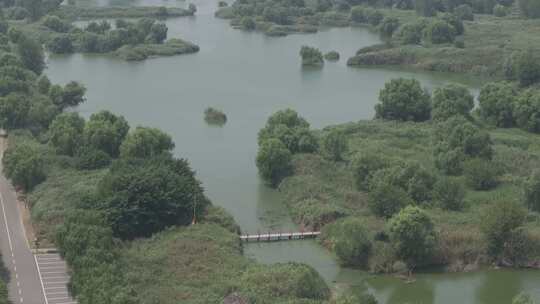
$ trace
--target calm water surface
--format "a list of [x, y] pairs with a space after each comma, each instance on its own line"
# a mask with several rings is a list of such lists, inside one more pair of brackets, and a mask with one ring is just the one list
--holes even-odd
[[[172, 135], [177, 145], [175, 153], [189, 160], [213, 202], [226, 208], [246, 232], [297, 229], [290, 219], [278, 193], [264, 185], [259, 179], [254, 161], [257, 149], [256, 139], [258, 131], [272, 112], [288, 107], [296, 110], [316, 128], [334, 124], [372, 118], [378, 92], [387, 80], [397, 77], [415, 77], [430, 89], [452, 81], [466, 83], [477, 94], [478, 84], [455, 76], [377, 69], [362, 69], [348, 68], [344, 63], [358, 48], [380, 42], [378, 36], [364, 29], [356, 28], [329, 29], [313, 35], [294, 35], [282, 38], [273, 38], [232, 29], [226, 22], [212, 17], [216, 7], [216, 1], [194, 1], [198, 8], [198, 16], [168, 20], [169, 37], [179, 37], [192, 41], [202, 47], [198, 54], [148, 60], [143, 62], [128, 63], [104, 56], [75, 55], [49, 58], [47, 73], [54, 82], [81, 81], [88, 87], [88, 101], [79, 108], [85, 117], [104, 108], [125, 116], [133, 126], [142, 125], [160, 128]], [[335, 286], [352, 285], [358, 290], [370, 290], [384, 303], [483, 303], [498, 304], [509, 303], [511, 298], [520, 291], [525, 290], [533, 294], [540, 300], [540, 272], [516, 271], [486, 271], [470, 274], [418, 274], [416, 283], [406, 284], [392, 277], [380, 276], [374, 277], [358, 271], [340, 268], [329, 253], [312, 241], [295, 242], [247, 245], [246, 254], [264, 263], [291, 261], [305, 262], [313, 266], [330, 282], [336, 282]], [[322, 70], [301, 69], [298, 53], [302, 45], [318, 46], [322, 51], [338, 50], [343, 59], [336, 63], [326, 63]], [[187, 2], [179, 1], [145, 0], [136, 1], [118, 0], [85, 0], [85, 5], [148, 5], [185, 6]], [[228, 123], [222, 128], [208, 126], [203, 119], [203, 110], [209, 106], [221, 109], [228, 115]]]

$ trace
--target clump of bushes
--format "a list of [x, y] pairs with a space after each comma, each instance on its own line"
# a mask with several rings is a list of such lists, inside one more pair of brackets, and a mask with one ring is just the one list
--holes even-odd
[[470, 117], [470, 112], [474, 106], [474, 98], [466, 86], [455, 84], [451, 84], [435, 89], [432, 96], [433, 106], [431, 115], [433, 120], [443, 121], [455, 116], [461, 115], [465, 117]]
[[340, 58], [340, 54], [336, 51], [330, 51], [324, 55], [324, 58], [328, 61], [338, 61]]
[[364, 268], [368, 265], [368, 261], [372, 251], [372, 241], [365, 224], [362, 220], [354, 217], [347, 217], [324, 227], [322, 239], [331, 243], [333, 249], [338, 257], [341, 264], [345, 266], [351, 266]]
[[275, 138], [266, 139], [260, 146], [256, 159], [256, 163], [260, 176], [271, 185], [275, 187], [281, 182], [281, 180], [292, 173], [292, 154], [280, 140]]
[[472, 21], [474, 20], [474, 16], [473, 11], [470, 5], [466, 4], [462, 4], [454, 8], [454, 15], [455, 13], [457, 17], [462, 20]]
[[399, 19], [398, 19], [394, 17], [384, 17], [384, 18], [379, 26], [379, 31], [383, 36], [387, 37], [391, 37], [395, 31], [399, 28], [400, 24]]
[[431, 99], [428, 93], [422, 89], [418, 80], [414, 79], [409, 79], [400, 78], [393, 79], [389, 82], [385, 83], [385, 87], [379, 93], [379, 102], [375, 107], [376, 114], [375, 117], [389, 120], [412, 121], [422, 121], [429, 120], [431, 115]]
[[208, 107], [204, 112], [204, 118], [207, 123], [212, 124], [219, 125], [223, 125], [227, 122], [227, 118], [226, 114], [219, 110], [211, 107]]
[[483, 159], [475, 158], [468, 161], [464, 164], [464, 174], [467, 182], [470, 187], [476, 190], [488, 190], [493, 188], [497, 186], [498, 182], [498, 176], [500, 175], [500, 171], [499, 167], [494, 162]]
[[383, 21], [384, 15], [380, 11], [372, 8], [366, 7], [356, 6], [351, 9], [351, 14], [350, 18], [353, 22], [363, 24], [361, 23], [368, 24], [373, 26], [377, 26]]
[[514, 114], [513, 114], [517, 92], [512, 84], [505, 82], [490, 82], [482, 87], [478, 98], [479, 104], [479, 109], [478, 111], [481, 117], [487, 122], [498, 127], [508, 128], [514, 126]]
[[302, 46], [300, 51], [300, 55], [302, 60], [302, 65], [305, 66], [322, 66], [324, 63], [323, 56], [320, 50], [312, 47], [306, 46]]
[[343, 160], [343, 154], [347, 151], [348, 147], [347, 139], [344, 133], [337, 129], [332, 129], [323, 136], [320, 147], [321, 153], [325, 158], [335, 161]]
[[29, 191], [44, 180], [46, 176], [45, 165], [45, 160], [41, 151], [34, 145], [27, 143], [23, 143], [18, 145], [8, 147], [2, 160], [4, 168], [4, 172], [14, 185], [25, 191]]
[[493, 15], [495, 15], [497, 17], [503, 17], [507, 15], [508, 14], [508, 10], [505, 6], [498, 4], [496, 4], [493, 8]]

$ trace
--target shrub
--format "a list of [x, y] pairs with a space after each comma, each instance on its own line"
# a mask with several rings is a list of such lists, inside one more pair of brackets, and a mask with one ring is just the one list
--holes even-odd
[[416, 11], [419, 16], [428, 17], [432, 17], [436, 15], [436, 10], [435, 1], [433, 0], [415, 0], [414, 2], [414, 6]]
[[75, 50], [74, 49], [71, 39], [66, 35], [61, 35], [55, 37], [51, 40], [47, 42], [47, 49], [53, 53], [58, 54], [64, 54], [71, 53]]
[[52, 122], [49, 129], [49, 142], [55, 149], [57, 153], [73, 156], [80, 147], [82, 143], [82, 134], [85, 124], [85, 120], [76, 113], [62, 113], [55, 118]]
[[507, 15], [508, 13], [508, 11], [506, 7], [502, 5], [498, 4], [496, 4], [493, 8], [493, 14], [497, 17], [503, 17]]
[[540, 95], [538, 91], [530, 89], [523, 92], [518, 96], [514, 105], [513, 112], [514, 117], [516, 125], [520, 128], [529, 131], [529, 132], [540, 133]]
[[302, 59], [302, 65], [305, 66], [320, 66], [324, 64], [323, 56], [320, 50], [319, 50], [315, 48], [306, 46], [302, 46], [301, 48], [300, 55]]
[[51, 16], [49, 15], [44, 17], [43, 21], [43, 25], [52, 30], [56, 32], [63, 33], [68, 32], [70, 28], [70, 25], [58, 17], [56, 16]]
[[221, 111], [220, 110], [209, 107], [204, 112], [204, 118], [207, 123], [211, 124], [222, 125], [226, 123], [227, 121], [227, 116]]
[[515, 60], [515, 69], [517, 78], [521, 86], [528, 86], [540, 81], [540, 62], [539, 57], [536, 52], [532, 50], [528, 50], [519, 54]]
[[449, 13], [445, 13], [440, 16], [440, 19], [445, 21], [453, 27], [455, 35], [463, 35], [465, 31], [464, 25], [462, 19], [461, 19], [455, 14]]
[[273, 186], [277, 186], [283, 178], [289, 175], [292, 171], [292, 166], [291, 162], [292, 158], [292, 154], [282, 142], [274, 138], [270, 138], [262, 143], [259, 148], [256, 160], [256, 164], [259, 170], [261, 177]]
[[415, 79], [409, 79], [400, 78], [393, 79], [389, 82], [385, 83], [385, 87], [379, 92], [379, 99], [380, 103], [375, 106], [376, 114], [376, 118], [392, 120], [411, 121], [424, 121], [430, 119], [431, 106], [431, 102], [429, 94], [421, 88], [420, 82]]
[[355, 156], [351, 164], [352, 169], [354, 176], [356, 187], [358, 190], [367, 191], [369, 187], [370, 180], [375, 172], [382, 169], [386, 168], [390, 166], [390, 159], [389, 159], [380, 153], [372, 152], [368, 152], [366, 153], [360, 153]]
[[365, 10], [365, 8], [360, 6], [356, 6], [351, 9], [351, 17], [350, 15], [351, 20], [357, 23], [367, 23], [367, 16]]
[[270, 138], [275, 138], [280, 140], [287, 148], [292, 153], [310, 153], [316, 151], [318, 148], [318, 141], [309, 129], [309, 123], [295, 111], [290, 109], [286, 109], [277, 112], [270, 116], [264, 128], [259, 131], [258, 138], [258, 143], [260, 147], [263, 142]]
[[467, 182], [469, 186], [476, 190], [488, 190], [493, 188], [497, 186], [498, 182], [498, 177], [500, 174], [500, 168], [491, 161], [476, 158], [468, 161], [464, 164], [464, 174]]
[[488, 207], [484, 215], [481, 220], [481, 227], [486, 239], [488, 243], [488, 252], [493, 258], [498, 258], [503, 252], [505, 245], [512, 237], [515, 230], [523, 225], [526, 217], [526, 211], [518, 203], [499, 201]]
[[389, 218], [406, 206], [414, 203], [413, 202], [405, 191], [401, 188], [390, 184], [380, 183], [376, 183], [371, 186], [368, 198], [368, 205], [373, 214], [385, 218]]
[[458, 211], [462, 209], [464, 205], [465, 189], [462, 183], [457, 180], [453, 178], [442, 177], [437, 180], [435, 184], [433, 192], [434, 199], [443, 209], [448, 210]]
[[[108, 111], [101, 111], [91, 115], [89, 120], [85, 126], [83, 134], [85, 146], [89, 147], [92, 150], [101, 150], [113, 157], [117, 157], [119, 154], [120, 146], [124, 140], [129, 130], [129, 126], [124, 117], [115, 115]], [[132, 144], [141, 146], [137, 148], [144, 149], [141, 145], [148, 144], [150, 140], [146, 140], [142, 135], [139, 141]], [[125, 145], [129, 145], [128, 141]], [[137, 132], [142, 133], [142, 130]], [[132, 135], [133, 137], [137, 135]]]
[[523, 186], [524, 198], [525, 204], [529, 210], [540, 212], [540, 170], [534, 170], [531, 175], [526, 181]]
[[347, 266], [366, 267], [372, 250], [372, 243], [364, 222], [360, 219], [352, 217], [349, 217], [326, 226], [323, 233], [328, 234], [325, 238], [330, 239], [333, 244], [333, 248], [337, 255], [341, 264]]
[[474, 20], [474, 16], [473, 11], [470, 5], [466, 4], [464, 4], [457, 6], [454, 10], [454, 14], [456, 14], [458, 18], [459, 18], [462, 20], [472, 21]]
[[436, 235], [432, 221], [426, 213], [420, 208], [412, 206], [408, 206], [403, 209], [390, 220], [389, 227], [390, 239], [396, 251], [397, 256], [404, 261], [411, 270], [418, 266], [426, 263], [432, 257], [437, 241]]
[[11, 146], [7, 149], [3, 158], [4, 172], [8, 178], [12, 181], [15, 186], [21, 187], [24, 191], [29, 191], [44, 180], [45, 180], [45, 160], [43, 159], [41, 151], [31, 144], [23, 143], [15, 146]]
[[512, 299], [512, 303], [510, 304], [533, 304], [535, 303], [533, 299], [530, 295], [523, 293], [521, 293], [517, 295]]
[[510, 83], [504, 82], [490, 82], [482, 87], [478, 98], [479, 104], [479, 114], [485, 121], [498, 127], [502, 127], [506, 128], [514, 125], [513, 109], [517, 93], [514, 87]]
[[330, 51], [324, 55], [324, 58], [329, 61], [336, 61], [340, 59], [340, 54], [336, 51]]
[[423, 32], [423, 36], [424, 40], [433, 44], [437, 44], [450, 43], [454, 41], [456, 33], [454, 27], [447, 22], [439, 19], [435, 19], [427, 25]]
[[255, 21], [250, 17], [246, 16], [241, 19], [241, 25], [242, 29], [252, 31], [250, 30], [255, 30], [256, 26], [256, 25]]
[[108, 166], [111, 162], [111, 158], [108, 154], [101, 150], [94, 149], [90, 149], [86, 148], [79, 152], [77, 162], [77, 168], [84, 170], [91, 170], [103, 168]]
[[391, 37], [396, 30], [398, 29], [400, 24], [398, 19], [394, 17], [385, 17], [379, 26], [379, 30], [382, 35], [384, 36]]
[[450, 84], [443, 87], [435, 89], [432, 97], [433, 103], [432, 116], [433, 120], [443, 121], [453, 116], [460, 115], [466, 117], [470, 117], [470, 112], [474, 106], [474, 98], [467, 88], [465, 86], [457, 84]]
[[142, 127], [137, 127], [134, 131], [128, 134], [125, 138], [120, 147], [120, 155], [124, 158], [149, 158], [165, 154], [170, 154], [174, 147], [174, 143], [169, 135], [158, 129]]
[[336, 129], [332, 129], [324, 135], [322, 139], [321, 150], [322, 155], [328, 159], [335, 161], [339, 161], [343, 159], [343, 154], [347, 151], [348, 147], [347, 139], [343, 131]]
[[374, 9], [368, 8], [366, 8], [364, 12], [368, 23], [373, 26], [378, 26], [381, 22], [383, 20], [384, 16], [380, 11]]

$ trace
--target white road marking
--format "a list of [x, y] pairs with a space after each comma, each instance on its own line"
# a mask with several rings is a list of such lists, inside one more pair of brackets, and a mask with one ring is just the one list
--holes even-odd
[[22, 292], [21, 288], [20, 287], [20, 283], [18, 279], [18, 275], [16, 266], [16, 262], [14, 254], [12, 241], [6, 214], [5, 209], [3, 196], [0, 190], [0, 202], [2, 209], [3, 216], [6, 230], [8, 237], [8, 241], [12, 257], [12, 263], [13, 263], [16, 280], [16, 282], [18, 289], [20, 303], [23, 303]]
[[46, 304], [78, 304], [71, 296], [67, 287], [69, 280], [68, 268], [66, 263], [61, 258], [59, 254], [36, 254], [35, 256], [36, 264], [38, 268], [40, 280], [46, 300]]

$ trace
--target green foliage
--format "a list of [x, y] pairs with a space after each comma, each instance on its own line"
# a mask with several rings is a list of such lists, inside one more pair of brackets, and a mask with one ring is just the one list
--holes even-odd
[[186, 225], [190, 224], [194, 216], [200, 216], [206, 208], [207, 201], [202, 192], [199, 181], [195, 179], [194, 173], [185, 160], [178, 160], [165, 156], [160, 158], [123, 160], [114, 164], [110, 171], [100, 183], [98, 187], [99, 199], [102, 203], [108, 221], [112, 228], [114, 235], [124, 239], [131, 239], [139, 237], [147, 237], [171, 225]]
[[[25, 36], [21, 36], [16, 38], [17, 48], [17, 53], [24, 67], [32, 71], [37, 74], [41, 74], [45, 67], [44, 54], [43, 50], [40, 44], [36, 41], [32, 39]], [[11, 34], [9, 38], [13, 41], [11, 37], [16, 34]]]
[[540, 212], [540, 171], [536, 170], [532, 172], [532, 173], [526, 181], [523, 186], [524, 198], [524, 202], [528, 209], [535, 211]]
[[302, 65], [305, 66], [320, 66], [324, 64], [323, 56], [320, 50], [312, 47], [306, 46], [302, 46], [300, 51], [300, 55], [302, 59]]
[[414, 0], [414, 6], [416, 11], [419, 16], [426, 17], [432, 17], [436, 15], [436, 4], [434, 0]]
[[368, 231], [364, 222], [357, 218], [349, 217], [342, 220], [338, 221], [325, 228], [323, 233], [328, 234], [323, 237], [326, 239], [330, 239], [333, 243], [333, 247], [342, 265], [349, 266], [366, 267], [372, 251], [372, 243]]
[[433, 93], [433, 108], [431, 113], [433, 120], [443, 121], [449, 118], [457, 115], [461, 115], [465, 117], [470, 117], [470, 112], [474, 106], [474, 98], [466, 86], [455, 84], [450, 84], [443, 87], [437, 88]]
[[130, 132], [125, 138], [120, 147], [120, 155], [124, 158], [149, 158], [161, 155], [162, 154], [170, 154], [175, 145], [170, 136], [158, 129], [143, 127], [137, 127], [134, 131]]
[[463, 20], [472, 21], [474, 20], [474, 16], [473, 11], [470, 5], [466, 4], [461, 4], [454, 9], [454, 14], [456, 14], [459, 19]]
[[41, 151], [33, 145], [29, 144], [21, 144], [14, 146], [10, 146], [6, 151], [2, 160], [3, 162], [5, 175], [11, 180], [13, 184], [21, 188], [26, 191], [30, 191], [34, 187], [40, 183], [45, 179], [45, 160], [43, 159]]
[[493, 8], [493, 14], [497, 17], [504, 17], [508, 14], [508, 10], [505, 6], [498, 4], [496, 4]]
[[387, 157], [378, 153], [370, 152], [356, 154], [353, 159], [351, 165], [354, 176], [356, 187], [358, 190], [367, 191], [369, 188], [370, 181], [376, 171], [389, 167], [392, 161]]
[[256, 29], [256, 25], [255, 21], [250, 17], [246, 16], [241, 19], [241, 27], [245, 30], [254, 30]]
[[78, 157], [76, 165], [78, 169], [83, 170], [91, 170], [103, 168], [108, 166], [111, 162], [111, 158], [105, 151], [89, 148], [84, 148], [83, 150], [78, 152]]
[[204, 118], [207, 123], [217, 125], [224, 125], [227, 121], [227, 117], [225, 113], [224, 113], [220, 110], [210, 107], [204, 111], [205, 118]]
[[453, 27], [455, 35], [463, 35], [465, 31], [464, 25], [462, 19], [459, 18], [456, 14], [450, 13], [445, 13], [440, 16], [440, 19], [445, 21]]
[[324, 58], [328, 61], [338, 61], [340, 58], [340, 54], [336, 51], [330, 51], [324, 55]]
[[506, 128], [514, 125], [513, 109], [517, 93], [513, 85], [506, 82], [490, 82], [483, 86], [478, 97], [479, 105], [479, 114], [485, 121], [498, 127], [502, 127]]
[[348, 148], [347, 138], [343, 132], [337, 129], [332, 129], [325, 134], [322, 139], [321, 148], [321, 154], [325, 157], [331, 160], [338, 161], [342, 160], [344, 155]]
[[258, 138], [258, 143], [260, 147], [264, 141], [271, 138], [275, 138], [281, 141], [291, 153], [310, 153], [315, 152], [318, 148], [318, 144], [317, 140], [309, 129], [309, 123], [295, 111], [290, 109], [281, 110], [271, 115], [268, 119], [264, 128], [259, 131]]
[[[89, 120], [84, 128], [83, 136], [85, 145], [91, 149], [89, 150], [97, 150], [102, 151], [113, 157], [117, 157], [119, 154], [120, 147], [129, 130], [129, 126], [124, 117], [115, 115], [108, 111], [101, 111], [91, 115]], [[140, 144], [144, 144], [146, 142], [141, 139]], [[138, 148], [143, 149], [143, 146]]]
[[413, 202], [404, 190], [398, 186], [382, 183], [374, 183], [371, 187], [368, 200], [368, 205], [372, 213], [380, 217], [389, 218], [398, 212], [407, 205], [413, 204]]
[[427, 25], [427, 21], [423, 19], [417, 20], [419, 21], [404, 24], [400, 29], [398, 35], [399, 39], [400, 39], [402, 44], [420, 44], [422, 39], [423, 32]]
[[540, 18], [540, 2], [536, 0], [518, 0], [519, 2], [519, 6], [523, 15], [529, 18]]
[[464, 206], [465, 190], [464, 186], [461, 182], [454, 178], [444, 177], [440, 177], [437, 181], [434, 186], [433, 193], [434, 199], [443, 209], [447, 210], [458, 211], [462, 210]]
[[535, 303], [531, 296], [527, 294], [523, 293], [521, 293], [517, 295], [512, 299], [512, 303], [510, 304], [533, 304]]
[[76, 113], [64, 113], [57, 116], [52, 122], [49, 129], [49, 142], [55, 149], [57, 153], [72, 156], [79, 150], [82, 143], [82, 133], [85, 126], [85, 120]]
[[447, 22], [439, 19], [435, 19], [428, 23], [426, 27], [423, 31], [423, 36], [424, 40], [430, 43], [435, 44], [439, 44], [450, 43], [454, 41], [456, 34], [456, 29], [452, 25]]
[[376, 118], [392, 120], [411, 121], [424, 121], [430, 119], [431, 106], [431, 102], [429, 94], [421, 88], [419, 81], [415, 79], [409, 79], [400, 78], [393, 79], [389, 82], [385, 83], [385, 87], [379, 93], [379, 103], [375, 106], [376, 114]]
[[529, 89], [530, 90], [523, 91], [517, 98], [514, 104], [513, 113], [516, 125], [520, 128], [530, 132], [540, 133], [540, 95], [537, 90]]
[[261, 265], [249, 267], [242, 275], [239, 279], [240, 293], [246, 295], [249, 301], [264, 304], [274, 303], [278, 299], [300, 299], [327, 300], [330, 295], [330, 291], [323, 279], [313, 268], [307, 265], [292, 262], [290, 263], [281, 263], [270, 265]]
[[53, 31], [60, 33], [65, 33], [69, 31], [71, 27], [71, 25], [63, 20], [56, 16], [52, 16], [48, 15], [43, 18], [42, 24]]
[[432, 221], [425, 211], [417, 207], [409, 206], [402, 210], [390, 220], [389, 226], [390, 240], [396, 250], [397, 256], [407, 263], [408, 267], [412, 269], [417, 266], [424, 264], [432, 257], [437, 241], [436, 233]]
[[379, 30], [382, 35], [387, 37], [391, 37], [395, 31], [399, 28], [400, 24], [399, 19], [394, 17], [385, 17], [379, 26]]
[[292, 154], [280, 140], [273, 138], [269, 138], [260, 145], [256, 159], [256, 163], [261, 177], [273, 186], [277, 186], [281, 181], [284, 178], [292, 172], [291, 159], [292, 161]]
[[74, 47], [70, 38], [66, 35], [61, 35], [55, 37], [47, 42], [46, 46], [49, 51], [56, 54], [64, 54], [71, 53], [74, 51]]
[[13, 93], [4, 97], [0, 97], [0, 125], [2, 128], [11, 129], [17, 128], [25, 126], [28, 121], [28, 117], [31, 105], [29, 100], [27, 96], [20, 94]]
[[536, 51], [530, 49], [523, 52], [516, 58], [515, 69], [519, 82], [521, 86], [527, 86], [531, 85], [540, 81], [540, 64], [539, 57]]
[[514, 235], [515, 230], [524, 224], [526, 212], [522, 206], [514, 202], [499, 201], [492, 204], [493, 206], [488, 207], [481, 221], [481, 227], [486, 239], [488, 243], [488, 253], [495, 258], [499, 257], [503, 252], [507, 243], [511, 240]]

